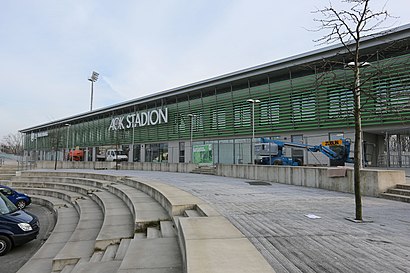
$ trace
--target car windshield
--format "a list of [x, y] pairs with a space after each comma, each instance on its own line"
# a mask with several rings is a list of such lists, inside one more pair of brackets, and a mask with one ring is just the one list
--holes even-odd
[[18, 208], [6, 197], [1, 193], [0, 194], [0, 215], [2, 215], [12, 213], [18, 210]]

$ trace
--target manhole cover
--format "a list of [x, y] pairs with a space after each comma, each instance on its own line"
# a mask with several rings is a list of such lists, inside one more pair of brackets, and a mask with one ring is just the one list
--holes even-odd
[[263, 181], [247, 181], [245, 182], [251, 185], [264, 186], [270, 186], [271, 184], [271, 183]]

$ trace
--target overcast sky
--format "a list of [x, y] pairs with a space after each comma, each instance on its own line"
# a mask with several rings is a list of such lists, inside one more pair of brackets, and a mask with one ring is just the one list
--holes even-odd
[[[329, 4], [328, 0], [275, 1], [271, 0], [124, 0], [118, 1], [95, 0], [0, 0], [0, 140], [6, 135], [26, 128], [89, 111], [90, 105], [90, 84], [88, 80], [93, 70], [101, 74], [94, 86], [94, 110], [128, 100], [291, 56], [320, 48], [312, 41], [324, 34], [308, 31], [318, 25], [313, 22], [315, 15], [310, 12]], [[373, 0], [374, 4], [380, 6], [385, 4], [390, 13], [399, 18], [389, 21], [396, 26], [410, 23], [410, 0]]]

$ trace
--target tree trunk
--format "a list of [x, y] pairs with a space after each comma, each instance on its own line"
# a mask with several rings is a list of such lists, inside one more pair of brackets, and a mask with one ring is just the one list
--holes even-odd
[[362, 138], [361, 115], [361, 111], [360, 88], [360, 70], [358, 61], [356, 61], [354, 71], [355, 76], [354, 93], [354, 108], [355, 130], [354, 158], [354, 187], [356, 210], [355, 209], [356, 220], [362, 221], [362, 211], [361, 188], [361, 177], [360, 172], [362, 168]]

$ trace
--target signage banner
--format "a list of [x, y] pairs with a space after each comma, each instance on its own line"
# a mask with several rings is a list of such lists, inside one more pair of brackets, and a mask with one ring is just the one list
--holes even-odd
[[322, 142], [322, 146], [338, 146], [343, 145], [343, 144], [342, 140], [329, 140], [331, 141], [326, 141]]
[[42, 131], [44, 132], [33, 133], [32, 131], [31, 136], [31, 140], [32, 142], [38, 138], [45, 137], [49, 136], [48, 135], [48, 131]]
[[108, 130], [116, 131], [117, 130], [123, 130], [138, 127], [148, 126], [151, 125], [155, 125], [168, 122], [168, 108], [162, 109], [156, 109], [129, 114], [130, 115], [116, 117], [112, 119]]
[[207, 144], [203, 145], [193, 145], [193, 163], [200, 164], [213, 164], [213, 157], [212, 148], [212, 144]]

